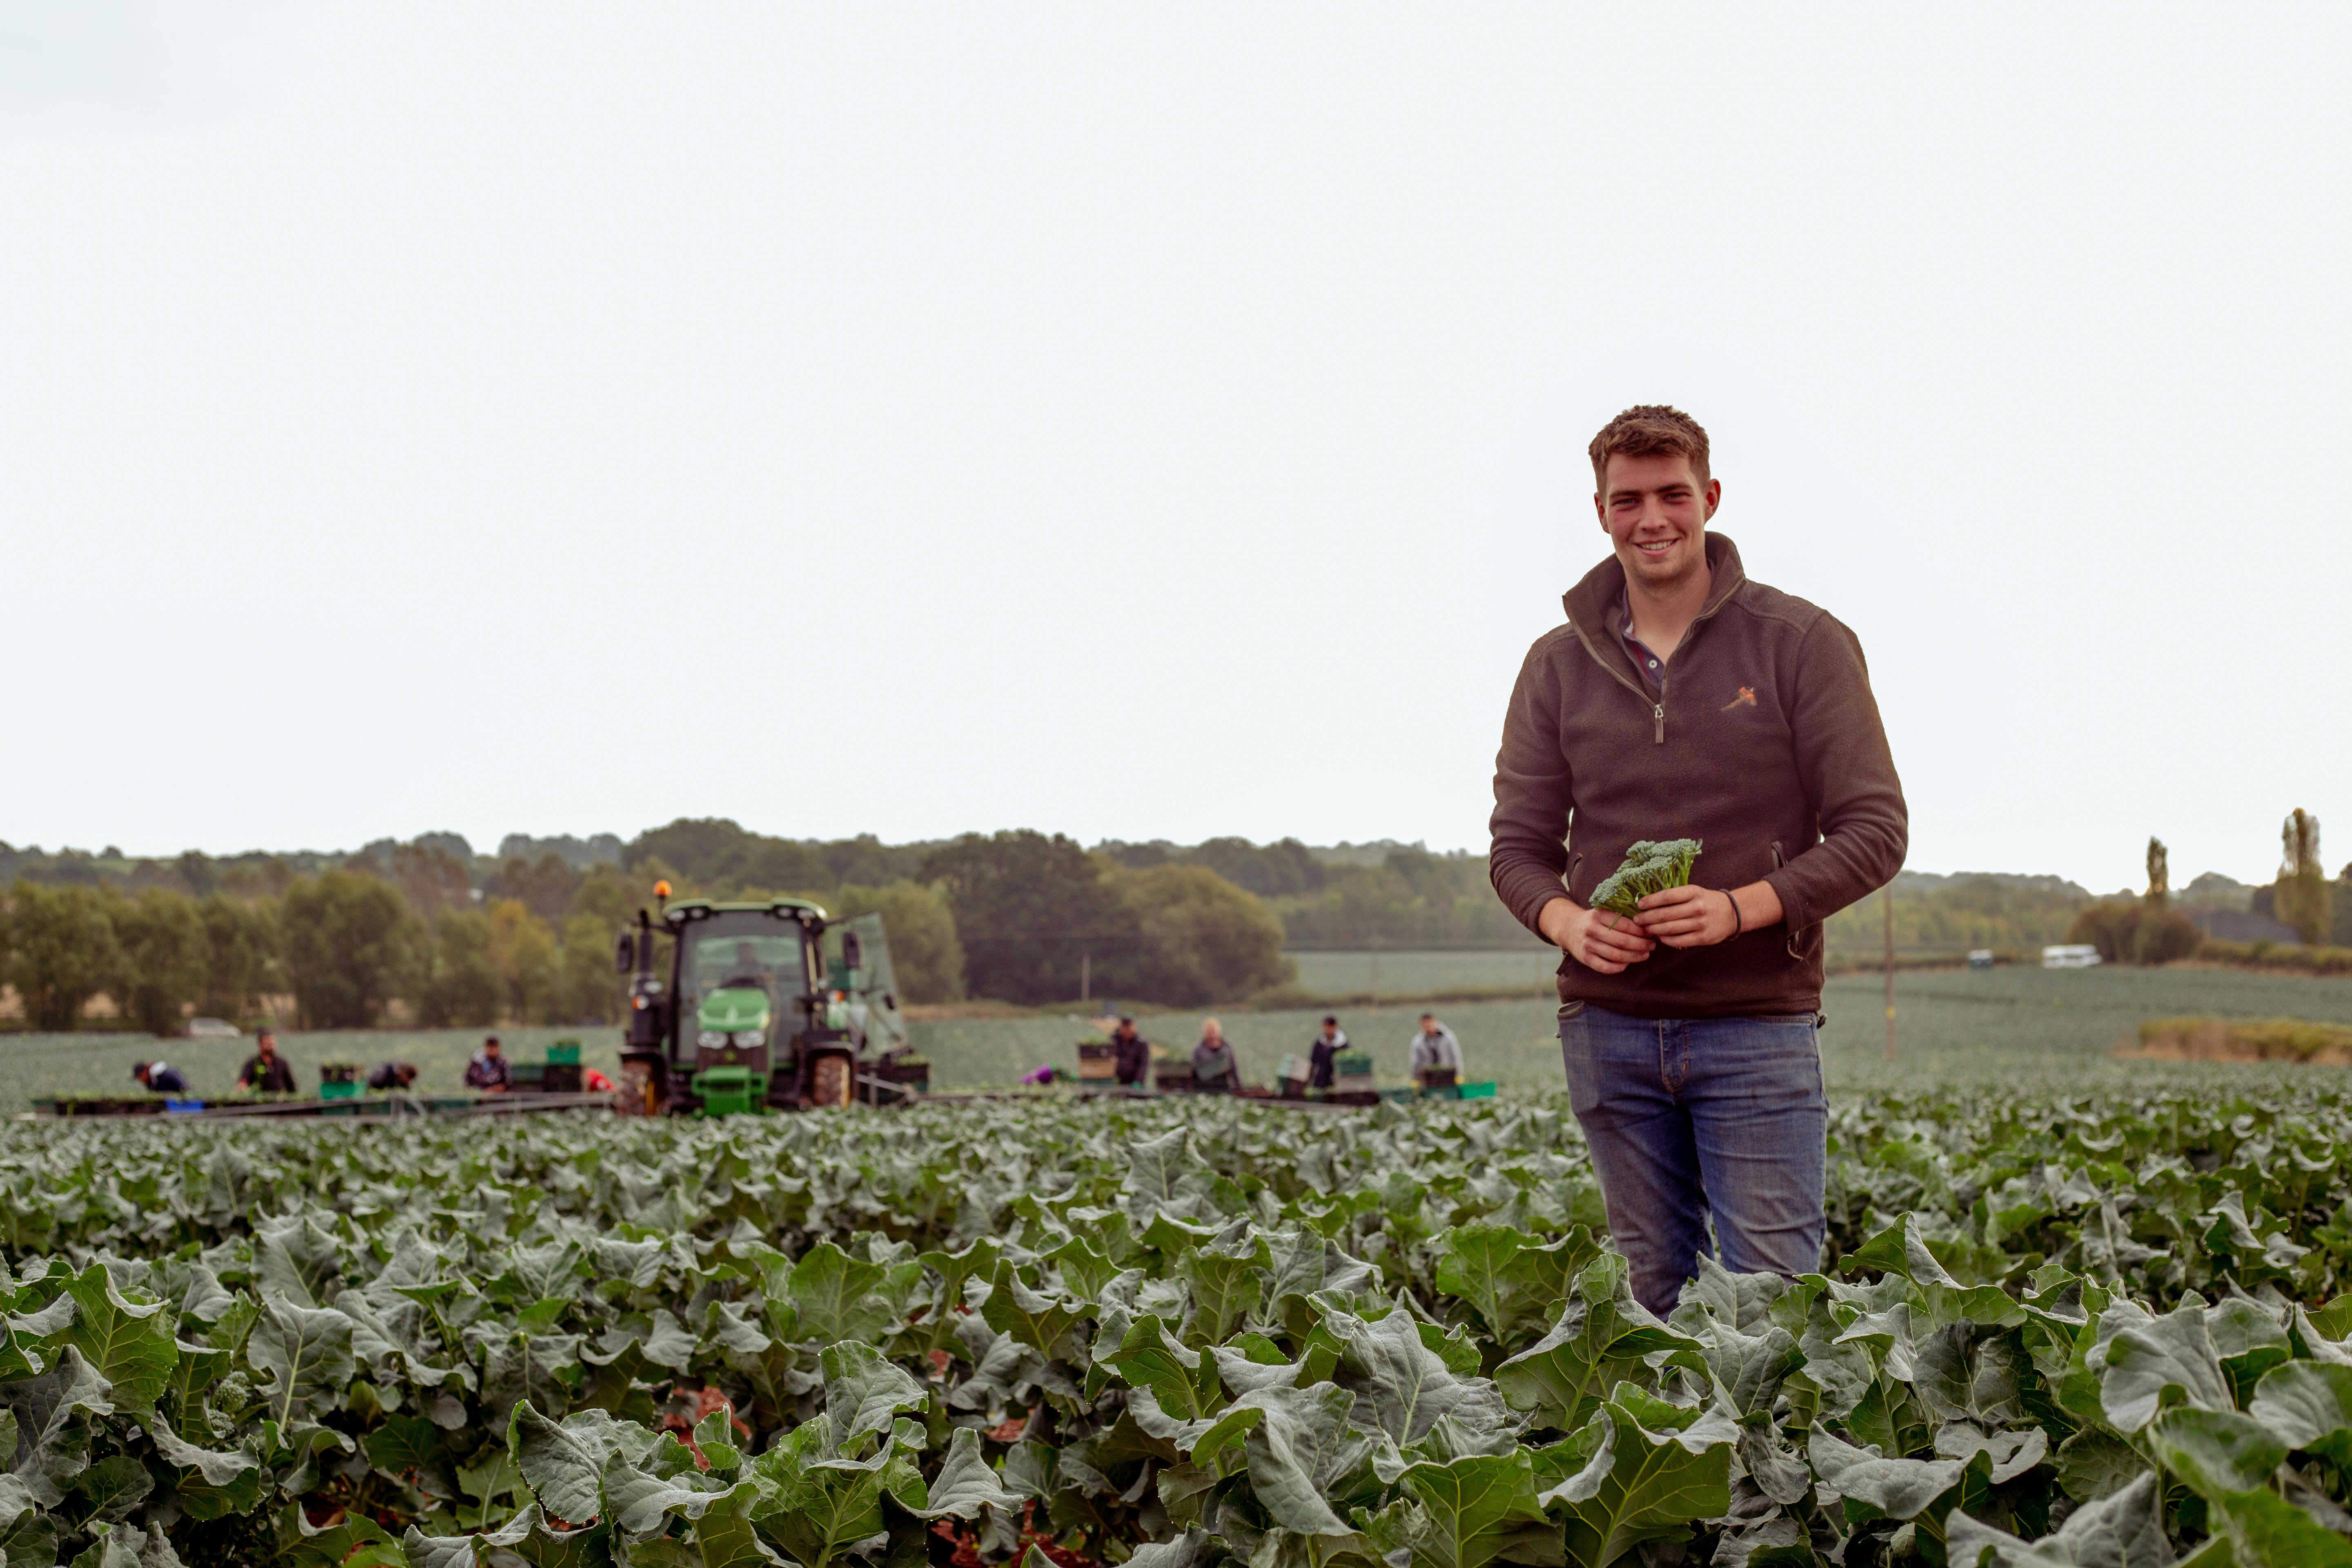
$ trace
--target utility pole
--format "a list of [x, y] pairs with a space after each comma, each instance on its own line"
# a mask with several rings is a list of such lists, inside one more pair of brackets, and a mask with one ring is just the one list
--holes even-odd
[[1081, 984], [1081, 1002], [1090, 1001], [1090, 953], [1082, 953]]
[[1885, 1059], [1892, 1063], [1895, 1058], [1895, 946], [1891, 884], [1882, 891], [1884, 920], [1884, 952], [1885, 1035]]

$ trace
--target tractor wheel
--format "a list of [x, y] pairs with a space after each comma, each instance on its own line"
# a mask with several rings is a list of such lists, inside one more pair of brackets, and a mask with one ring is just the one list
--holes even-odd
[[841, 1055], [827, 1054], [818, 1058], [813, 1064], [811, 1104], [821, 1107], [845, 1107], [851, 1103], [852, 1078], [850, 1059]]

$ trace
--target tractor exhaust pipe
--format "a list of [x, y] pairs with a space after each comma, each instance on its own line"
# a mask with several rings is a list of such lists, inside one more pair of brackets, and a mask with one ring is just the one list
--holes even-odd
[[620, 956], [630, 972], [627, 1048], [634, 1050], [657, 1049], [662, 1044], [665, 1032], [663, 985], [654, 975], [655, 941], [647, 910], [639, 909], [635, 931], [624, 930], [619, 942]]

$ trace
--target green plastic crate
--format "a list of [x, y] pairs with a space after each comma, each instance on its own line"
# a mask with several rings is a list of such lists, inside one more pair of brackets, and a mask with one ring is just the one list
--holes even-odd
[[360, 1095], [362, 1087], [358, 1082], [347, 1079], [339, 1081], [331, 1079], [320, 1084], [320, 1098], [323, 1100], [356, 1100]]
[[581, 1058], [581, 1043], [574, 1038], [552, 1042], [546, 1047], [545, 1061], [547, 1065], [577, 1065]]
[[1459, 1084], [1459, 1098], [1465, 1100], [1494, 1098], [1496, 1093], [1496, 1082], [1486, 1081]]

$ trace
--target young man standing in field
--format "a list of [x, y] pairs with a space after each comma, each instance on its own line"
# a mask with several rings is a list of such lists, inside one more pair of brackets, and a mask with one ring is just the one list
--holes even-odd
[[[1639, 406], [1614, 418], [1591, 442], [1596, 509], [1613, 552], [1563, 596], [1569, 620], [1534, 643], [1512, 694], [1497, 763], [1489, 875], [1519, 921], [1561, 950], [1559, 1032], [1574, 1110], [1587, 1136], [1616, 1246], [1631, 1260], [1634, 1294], [1656, 1313], [1670, 1310], [1713, 1231], [1727, 1268], [1791, 1275], [1817, 1268], [1822, 1238], [1826, 1112], [1815, 1035], [1822, 974], [1822, 921], [1894, 878], [1907, 849], [1907, 813], [1856, 638], [1822, 609], [1746, 578], [1732, 542], [1705, 531], [1720, 500], [1703, 428], [1673, 407]], [[1633, 920], [1587, 905], [1633, 841], [1702, 839], [1692, 885], [1648, 895]]]

